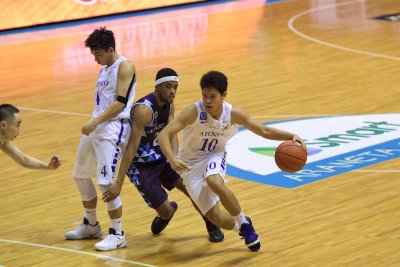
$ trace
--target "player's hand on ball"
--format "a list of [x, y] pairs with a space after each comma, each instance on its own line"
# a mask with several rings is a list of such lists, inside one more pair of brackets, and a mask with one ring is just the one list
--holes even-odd
[[304, 150], [308, 153], [307, 147], [305, 143], [299, 136], [295, 135], [293, 137], [293, 141], [295, 141], [299, 143], [300, 143]]

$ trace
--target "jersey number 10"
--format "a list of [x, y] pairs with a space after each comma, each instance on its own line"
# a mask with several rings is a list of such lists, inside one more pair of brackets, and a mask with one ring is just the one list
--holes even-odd
[[201, 139], [203, 140], [203, 144], [201, 148], [200, 149], [200, 150], [205, 151], [211, 152], [215, 150], [217, 143], [218, 145], [218, 140], [216, 139]]

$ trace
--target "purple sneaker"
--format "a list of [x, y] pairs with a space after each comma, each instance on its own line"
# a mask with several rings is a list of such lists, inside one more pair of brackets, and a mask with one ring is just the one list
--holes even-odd
[[245, 243], [249, 250], [253, 251], [257, 251], [260, 249], [261, 245], [260, 241], [257, 234], [254, 229], [251, 219], [248, 217], [246, 217], [246, 218], [249, 223], [243, 223], [241, 226], [239, 235], [244, 237], [243, 238], [245, 239]]

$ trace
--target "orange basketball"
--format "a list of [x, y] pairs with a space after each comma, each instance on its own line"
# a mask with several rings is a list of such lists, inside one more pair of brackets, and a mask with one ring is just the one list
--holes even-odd
[[307, 153], [302, 147], [300, 143], [290, 140], [285, 141], [278, 146], [275, 152], [275, 161], [278, 167], [282, 170], [286, 172], [290, 172], [292, 173], [301, 170], [304, 166], [307, 160]]

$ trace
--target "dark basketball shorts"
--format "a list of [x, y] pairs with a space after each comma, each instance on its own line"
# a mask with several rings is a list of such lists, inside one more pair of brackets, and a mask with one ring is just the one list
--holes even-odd
[[163, 158], [157, 162], [149, 163], [132, 163], [128, 170], [127, 174], [130, 180], [134, 185], [142, 196], [149, 207], [156, 209], [169, 197], [165, 189], [169, 191], [173, 189], [176, 181], [180, 179], [179, 174], [174, 171], [169, 163]]

